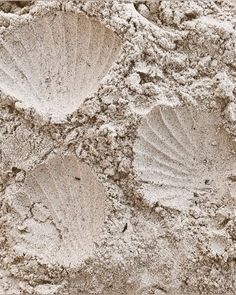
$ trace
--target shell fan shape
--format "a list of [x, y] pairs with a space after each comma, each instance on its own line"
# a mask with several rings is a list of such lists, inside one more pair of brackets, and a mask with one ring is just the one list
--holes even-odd
[[157, 106], [143, 118], [141, 124], [138, 129], [138, 135], [134, 147], [134, 169], [142, 184], [141, 191], [145, 201], [152, 206], [157, 204], [180, 210], [184, 210], [188, 208], [193, 197], [206, 194], [210, 197], [227, 195], [230, 185], [230, 175], [236, 172], [236, 148], [235, 143], [227, 132], [220, 125], [220, 115], [217, 111], [203, 110], [188, 106], [174, 108], [166, 106]]
[[82, 104], [85, 99], [97, 89], [101, 80], [108, 72], [117, 58], [120, 50], [120, 40], [117, 35], [98, 21], [83, 14], [79, 13], [57, 11], [48, 13], [44, 15], [37, 16], [32, 20], [22, 25], [11, 29], [2, 36], [0, 40], [0, 90], [16, 99], [21, 106], [25, 108], [34, 108], [39, 114], [47, 117], [51, 117], [53, 121], [58, 122], [62, 121]]
[[92, 256], [95, 243], [101, 233], [107, 213], [108, 206], [103, 185], [99, 182], [97, 178], [87, 165], [78, 161], [73, 155], [62, 158], [57, 157], [49, 160], [45, 163], [38, 166], [27, 174], [23, 187], [16, 191], [11, 190], [7, 192], [7, 199], [11, 207], [15, 213], [12, 222], [11, 238], [15, 241], [14, 249], [17, 253], [26, 254], [37, 257], [43, 262], [66, 266], [74, 266], [78, 265], [86, 259]]

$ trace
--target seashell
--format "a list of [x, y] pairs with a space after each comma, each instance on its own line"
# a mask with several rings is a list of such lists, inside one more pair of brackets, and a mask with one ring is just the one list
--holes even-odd
[[54, 121], [59, 121], [64, 119], [68, 113], [69, 114], [76, 110], [90, 94], [96, 91], [101, 80], [109, 71], [113, 63], [117, 58], [120, 48], [120, 41], [117, 35], [98, 21], [83, 14], [79, 13], [57, 11], [48, 13], [37, 17], [23, 25], [10, 29], [4, 34], [0, 40], [0, 88], [4, 93], [13, 97], [25, 107], [33, 107], [39, 113], [46, 116], [50, 115]]
[[134, 166], [135, 172], [140, 179], [142, 184], [141, 191], [145, 200], [151, 205], [156, 205], [160, 204], [178, 209], [184, 209], [188, 208], [192, 197], [206, 194], [211, 195], [218, 195], [225, 194], [228, 190], [228, 177], [236, 167], [236, 158], [235, 156], [236, 146], [230, 136], [224, 129], [220, 127], [220, 115], [215, 111], [197, 109], [191, 106], [179, 107], [174, 108], [167, 106], [157, 106], [144, 117], [138, 130], [138, 137], [134, 145]]
[[88, 165], [78, 161], [75, 156], [68, 156], [63, 158], [57, 157], [53, 158], [38, 166], [27, 174], [23, 186], [17, 190], [8, 190], [6, 194], [8, 202], [15, 213], [11, 221], [12, 226], [11, 235], [15, 242], [15, 250], [19, 253], [25, 253], [40, 258], [43, 262], [59, 264], [65, 266], [76, 266], [92, 255], [95, 243], [101, 233], [102, 228], [106, 217], [107, 207], [105, 191], [103, 186], [91, 170]]

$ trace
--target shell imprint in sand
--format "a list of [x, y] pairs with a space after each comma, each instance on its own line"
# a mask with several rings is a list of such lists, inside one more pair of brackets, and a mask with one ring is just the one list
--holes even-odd
[[0, 89], [7, 94], [12, 96], [16, 99], [21, 102], [24, 107], [34, 107], [38, 113], [45, 115], [51, 115], [54, 121], [58, 121], [63, 120], [66, 116], [74, 111], [82, 104], [86, 97], [96, 90], [100, 81], [107, 73], [118, 56], [120, 45], [119, 38], [110, 30], [96, 20], [79, 13], [57, 11], [43, 16], [39, 16], [27, 24], [12, 29], [3, 36], [0, 40]]
[[134, 150], [135, 153], [134, 164], [135, 171], [142, 181], [142, 192], [146, 201], [152, 205], [157, 203], [179, 209], [187, 208], [191, 197], [200, 194], [226, 194], [228, 189], [227, 182], [232, 171], [236, 171], [235, 143], [231, 139], [229, 135], [223, 129], [219, 127], [220, 116], [216, 113], [194, 109], [193, 107], [180, 107], [174, 108], [161, 106], [157, 106], [148, 114], [143, 119], [141, 125], [138, 130], [138, 137], [135, 143]]
[[39, 166], [34, 170], [28, 173], [23, 187], [17, 192], [7, 194], [8, 199], [11, 206], [16, 212], [13, 222], [12, 235], [16, 243], [15, 249], [21, 253], [26, 253], [37, 256], [44, 261], [61, 264], [66, 266], [71, 265], [77, 265], [82, 261], [92, 255], [94, 243], [100, 234], [106, 215], [106, 200], [104, 188], [86, 164], [80, 162], [73, 156], [68, 156], [62, 159], [58, 157], [50, 160], [46, 163]]

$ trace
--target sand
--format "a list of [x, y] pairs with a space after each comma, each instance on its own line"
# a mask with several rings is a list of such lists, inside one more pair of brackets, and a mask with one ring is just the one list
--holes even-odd
[[0, 1], [0, 126], [1, 158], [0, 191], [0, 295], [18, 294], [119, 295], [199, 295], [236, 294], [236, 55], [236, 2], [223, 0], [200, 0], [178, 1], [163, 0], [43, 1]]

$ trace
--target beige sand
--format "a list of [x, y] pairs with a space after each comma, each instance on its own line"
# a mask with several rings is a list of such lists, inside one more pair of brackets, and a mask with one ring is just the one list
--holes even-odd
[[234, 295], [236, 288], [236, 100], [236, 18], [236, 4], [229, 0], [103, 0], [64, 0], [38, 1], [0, 1], [0, 138], [1, 142], [0, 209], [0, 294], [42, 294], [165, 295]]

